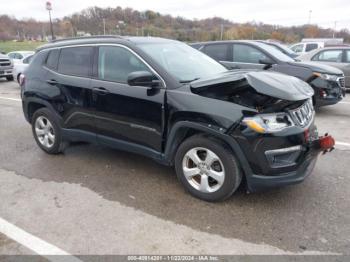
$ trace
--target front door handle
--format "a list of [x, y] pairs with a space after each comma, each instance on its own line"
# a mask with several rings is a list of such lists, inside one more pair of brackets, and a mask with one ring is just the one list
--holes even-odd
[[51, 80], [47, 80], [46, 82], [51, 85], [57, 85], [58, 83], [56, 80], [52, 79]]
[[93, 92], [98, 94], [101, 95], [106, 95], [110, 93], [110, 91], [103, 87], [96, 87], [92, 89]]

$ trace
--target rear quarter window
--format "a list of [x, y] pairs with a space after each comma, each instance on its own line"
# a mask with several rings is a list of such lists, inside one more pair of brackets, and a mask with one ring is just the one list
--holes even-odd
[[90, 72], [91, 64], [92, 59], [93, 47], [72, 47], [68, 48], [62, 48], [60, 54], [58, 66], [58, 72], [62, 74], [84, 77], [88, 77]]
[[59, 56], [59, 50], [57, 49], [53, 50], [51, 50], [48, 55], [47, 58], [46, 63], [46, 67], [50, 68], [51, 69], [56, 71], [57, 69], [58, 62]]

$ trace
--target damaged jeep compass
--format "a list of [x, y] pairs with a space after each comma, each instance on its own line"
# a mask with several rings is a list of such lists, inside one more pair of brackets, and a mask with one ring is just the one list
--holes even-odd
[[314, 111], [312, 103], [313, 90], [308, 84], [296, 78], [278, 73], [246, 70], [229, 71], [208, 56], [181, 42], [158, 38], [99, 36], [55, 41], [39, 48], [21, 81], [23, 110], [27, 121], [31, 124], [34, 137], [39, 147], [49, 154], [61, 153], [69, 142], [80, 141], [95, 143], [144, 155], [166, 165], [174, 166], [179, 180], [191, 195], [207, 201], [219, 201], [230, 197], [244, 180], [249, 192], [301, 182], [311, 173], [320, 152], [332, 151], [335, 139], [327, 135], [319, 137], [314, 122]]

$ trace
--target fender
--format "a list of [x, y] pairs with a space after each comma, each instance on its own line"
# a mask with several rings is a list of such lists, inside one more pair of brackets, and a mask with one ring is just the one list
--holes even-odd
[[184, 132], [190, 130], [195, 130], [203, 133], [208, 134], [219, 139], [227, 144], [231, 149], [235, 155], [237, 157], [246, 176], [251, 176], [253, 174], [248, 162], [239, 145], [234, 138], [227, 134], [225, 129], [202, 123], [198, 123], [186, 121], [179, 121], [173, 125], [168, 137], [165, 147], [164, 155], [163, 157], [165, 162], [169, 165], [173, 165], [174, 159], [175, 153], [176, 155], [176, 150], [180, 143], [183, 138]]

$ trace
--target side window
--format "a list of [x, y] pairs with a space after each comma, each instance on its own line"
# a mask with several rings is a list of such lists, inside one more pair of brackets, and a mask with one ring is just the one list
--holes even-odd
[[306, 44], [306, 46], [305, 51], [308, 52], [310, 51], [318, 48], [318, 44], [316, 43], [309, 43], [311, 44]]
[[63, 74], [77, 76], [85, 77], [89, 76], [89, 72], [90, 70], [93, 47], [73, 47], [69, 48], [62, 48], [61, 50], [58, 67], [58, 72]]
[[259, 64], [261, 59], [268, 59], [266, 55], [259, 50], [253, 47], [248, 45], [238, 44], [234, 44], [233, 47], [233, 60], [234, 62], [251, 63]]
[[23, 56], [19, 53], [17, 53], [15, 57], [15, 59], [23, 59]]
[[127, 83], [127, 78], [130, 73], [138, 71], [150, 71], [148, 67], [137, 57], [125, 48], [112, 46], [99, 46], [98, 69], [98, 78], [102, 80], [111, 81], [116, 82]]
[[227, 54], [228, 48], [228, 44], [210, 44], [204, 47], [204, 52], [208, 55], [214, 59], [218, 61], [228, 61]]
[[333, 62], [338, 62], [338, 63], [342, 62], [342, 50], [327, 50], [319, 53], [311, 59], [314, 61], [318, 61]]
[[299, 45], [292, 46], [291, 48], [295, 53], [299, 53], [303, 52], [303, 44], [299, 44]]
[[346, 58], [345, 62], [348, 63], [350, 63], [350, 50], [346, 50]]
[[53, 70], [57, 70], [58, 61], [59, 57], [59, 50], [57, 49], [53, 49], [55, 50], [51, 50], [48, 55], [46, 62], [46, 66], [51, 69]]

